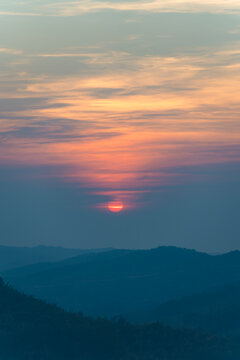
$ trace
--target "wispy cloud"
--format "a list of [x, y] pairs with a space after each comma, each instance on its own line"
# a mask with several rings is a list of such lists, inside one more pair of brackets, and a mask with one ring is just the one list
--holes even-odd
[[[152, 190], [156, 191], [165, 186], [199, 179], [199, 174], [181, 173], [178, 169], [214, 164], [223, 164], [240, 160], [240, 108], [239, 104], [240, 84], [240, 60], [239, 43], [230, 43], [219, 48], [192, 48], [195, 35], [190, 37], [188, 49], [179, 51], [178, 36], [173, 49], [162, 52], [155, 50], [171, 40], [175, 33], [162, 31], [140, 33], [136, 20], [149, 13], [162, 12], [202, 12], [223, 13], [239, 12], [240, 4], [234, 0], [222, 1], [176, 1], [98, 1], [52, 2], [42, 0], [21, 2], [12, 14], [24, 15], [29, 14], [64, 17], [108, 10], [121, 11], [130, 11], [130, 20], [120, 17], [124, 31], [121, 39], [117, 36], [108, 38], [105, 32], [93, 39], [90, 46], [78, 42], [78, 33], [74, 29], [62, 43], [58, 32], [47, 42], [44, 35], [35, 42], [41, 24], [39, 20], [30, 41], [34, 41], [34, 46], [21, 42], [24, 51], [17, 49], [19, 45], [14, 36], [10, 37], [9, 47], [2, 45], [0, 53], [4, 71], [0, 68], [0, 164], [62, 168], [55, 175], [66, 181], [75, 182], [87, 191], [119, 198], [133, 205], [141, 194]], [[135, 43], [140, 42], [141, 36], [145, 39], [141, 47], [133, 49]], [[228, 34], [231, 25], [226, 27], [226, 38], [234, 38]], [[57, 19], [61, 27], [66, 19]], [[77, 20], [67, 19], [68, 25]], [[48, 25], [53, 19], [44, 19]], [[201, 37], [201, 28], [195, 37]], [[103, 16], [99, 30], [104, 25]]]
[[17, 49], [5, 48], [1, 48], [0, 46], [0, 54], [3, 53], [5, 54], [18, 55], [22, 54], [22, 51]]
[[11, 11], [0, 11], [0, 16], [43, 16], [43, 12], [42, 14], [40, 13], [31, 12]]
[[238, 0], [216, 0], [210, 1], [204, 0], [200, 2], [199, 0], [190, 0], [186, 1], [182, 0], [169, 0], [161, 1], [163, 0], [143, 1], [105, 1], [83, 0], [81, 1], [67, 1], [56, 2], [50, 1], [22, 2], [19, 11], [12, 11], [10, 10], [0, 11], [0, 15], [21, 16], [76, 16], [88, 12], [95, 12], [107, 10], [142, 12], [163, 12], [186, 13], [196, 13], [200, 12], [219, 13], [225, 13], [238, 14], [240, 11], [240, 5]]
[[[60, 176], [66, 181], [77, 182], [88, 189], [98, 189], [111, 196], [127, 198], [128, 190], [132, 191], [128, 198], [131, 203], [144, 191], [186, 181], [190, 177], [173, 171], [177, 167], [187, 167], [230, 162], [240, 160], [240, 126], [239, 122], [240, 110], [239, 104], [240, 84], [239, 72], [240, 66], [239, 50], [235, 47], [207, 53], [200, 52], [190, 56], [131, 56], [126, 53], [68, 53], [67, 56], [83, 56], [94, 65], [95, 69], [106, 59], [117, 67], [115, 71], [110, 70], [101, 75], [96, 73], [88, 76], [41, 76], [34, 78], [26, 78], [21, 87], [17, 86], [15, 92], [11, 91], [19, 103], [9, 111], [7, 108], [1, 113], [0, 128], [2, 143], [1, 162], [29, 165], [42, 165], [62, 166], [63, 170]], [[129, 68], [120, 70], [118, 61], [127, 61], [132, 64]], [[39, 54], [43, 57], [65, 56], [64, 52], [57, 54]]]
[[240, 11], [240, 6], [239, 1], [233, 0], [219, 0], [210, 2], [205, 0], [200, 2], [196, 0], [185, 1], [181, 0], [169, 0], [163, 1], [159, 0], [149, 1], [137, 1], [139, 2], [131, 1], [132, 2], [126, 1], [120, 2], [116, 1], [112, 2], [108, 1], [94, 1], [86, 0], [84, 1], [54, 3], [50, 3], [46, 6], [49, 10], [54, 11], [59, 15], [64, 16], [74, 16], [86, 12], [107, 10], [126, 11], [149, 12], [169, 12], [192, 13], [199, 12], [222, 13], [236, 13]]

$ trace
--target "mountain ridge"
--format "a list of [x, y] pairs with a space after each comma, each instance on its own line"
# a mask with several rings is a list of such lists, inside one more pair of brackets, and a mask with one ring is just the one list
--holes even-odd
[[148, 325], [132, 325], [121, 319], [114, 321], [103, 319], [93, 319], [85, 317], [81, 314], [74, 314], [63, 310], [55, 306], [22, 294], [7, 285], [0, 278], [0, 356], [2, 360], [43, 360], [76, 360], [80, 358], [84, 360], [149, 360], [203, 360], [235, 360], [240, 353], [239, 344], [232, 339], [217, 337], [190, 330], [179, 330], [164, 326], [159, 323]]
[[51, 302], [56, 303], [64, 308], [74, 311], [81, 311], [88, 315], [95, 316], [113, 316], [145, 308], [151, 308], [167, 301], [176, 299], [206, 290], [212, 287], [226, 284], [232, 282], [240, 281], [240, 252], [217, 255], [211, 255], [187, 249], [174, 247], [160, 247], [155, 249], [145, 250], [114, 250], [107, 252], [87, 254], [65, 260], [53, 265], [37, 265], [41, 268], [28, 267], [11, 272], [3, 273], [4, 278], [20, 290]]
[[50, 246], [40, 245], [31, 247], [11, 246], [0, 245], [0, 271], [5, 271], [23, 266], [27, 266], [44, 261], [50, 262], [54, 262], [59, 261], [79, 255], [88, 253], [92, 252], [111, 251], [113, 248], [99, 249], [76, 249], [66, 248], [59, 246]]
[[204, 331], [208, 331], [212, 333], [224, 335], [240, 334], [240, 282], [217, 287], [194, 295], [181, 298], [180, 300], [170, 301], [161, 305], [157, 308], [135, 312], [124, 316], [129, 321], [136, 323], [149, 323], [157, 321], [160, 321], [166, 325], [183, 328], [199, 328]]

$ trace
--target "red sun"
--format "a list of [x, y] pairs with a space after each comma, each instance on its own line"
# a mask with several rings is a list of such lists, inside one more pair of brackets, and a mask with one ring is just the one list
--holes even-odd
[[122, 202], [120, 201], [111, 201], [113, 202], [109, 202], [108, 205], [108, 210], [115, 213], [122, 211], [124, 207]]

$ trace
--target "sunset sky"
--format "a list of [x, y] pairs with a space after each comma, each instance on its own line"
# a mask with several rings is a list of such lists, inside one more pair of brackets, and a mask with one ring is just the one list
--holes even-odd
[[163, 245], [174, 245], [215, 252], [240, 248], [239, 206], [240, 198], [240, 0], [186, 1], [178, 0], [126, 1], [122, 0], [102, 1], [0, 0], [0, 9], [0, 243], [6, 245], [32, 246], [40, 244], [84, 248], [106, 247], [129, 248], [148, 248]]

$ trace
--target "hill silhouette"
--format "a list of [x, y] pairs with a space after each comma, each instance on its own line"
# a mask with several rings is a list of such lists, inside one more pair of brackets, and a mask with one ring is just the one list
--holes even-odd
[[198, 328], [216, 334], [227, 335], [240, 334], [240, 283], [235, 284], [230, 284], [197, 294], [174, 301], [170, 301], [161, 305], [156, 308], [146, 311], [140, 311], [124, 316], [129, 320], [135, 323], [150, 323], [156, 321], [160, 321], [171, 326], [178, 327]]
[[41, 262], [54, 262], [62, 260], [91, 252], [98, 252], [112, 250], [110, 249], [85, 249], [87, 250], [79, 249], [71, 249], [60, 247], [43, 246], [29, 247], [24, 247], [4, 246], [0, 245], [0, 271], [4, 271], [19, 267], [25, 266]]
[[235, 252], [214, 256], [190, 250], [173, 247], [161, 247], [151, 250], [115, 250], [103, 253], [87, 254], [60, 262], [52, 264], [40, 264], [19, 269], [3, 274], [5, 279], [22, 291], [74, 311], [81, 311], [85, 314], [95, 316], [102, 315], [111, 317], [119, 314], [157, 307], [161, 304], [170, 300], [175, 300], [207, 290], [212, 287], [221, 286], [225, 284], [240, 281], [240, 252]]
[[236, 360], [240, 353], [237, 343], [227, 339], [202, 334], [198, 332], [189, 330], [175, 330], [157, 323], [149, 325], [131, 325], [121, 319], [114, 321], [103, 319], [93, 319], [85, 317], [80, 314], [73, 314], [65, 311], [55, 306], [44, 303], [29, 296], [23, 295], [6, 285], [0, 279], [0, 360], [75, 360], [79, 359], [88, 360], [184, 360]]

